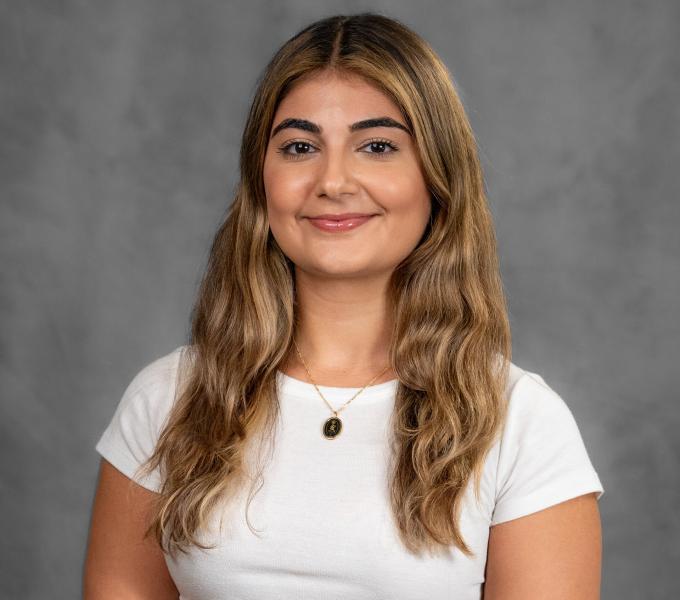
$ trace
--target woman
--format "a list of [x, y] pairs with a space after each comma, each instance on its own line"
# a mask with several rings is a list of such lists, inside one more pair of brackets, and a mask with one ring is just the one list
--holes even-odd
[[241, 181], [226, 219], [216, 235], [193, 315], [190, 342], [145, 366], [130, 383], [96, 449], [102, 456], [84, 575], [85, 598], [247, 598], [466, 599], [599, 598], [601, 541], [597, 499], [604, 493], [568, 405], [537, 375], [512, 364], [509, 326], [492, 227], [473, 133], [446, 68], [427, 43], [398, 21], [375, 13], [328, 17], [310, 25], [284, 44], [262, 75], [245, 127], [241, 152]]

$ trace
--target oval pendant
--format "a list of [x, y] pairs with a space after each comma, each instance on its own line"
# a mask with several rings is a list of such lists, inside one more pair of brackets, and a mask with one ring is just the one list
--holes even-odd
[[333, 416], [326, 420], [323, 426], [323, 435], [328, 439], [333, 439], [339, 435], [342, 429], [342, 422], [337, 416]]

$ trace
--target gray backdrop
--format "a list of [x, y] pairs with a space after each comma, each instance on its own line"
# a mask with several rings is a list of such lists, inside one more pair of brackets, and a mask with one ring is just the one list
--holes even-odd
[[2, 216], [0, 478], [0, 595], [7, 598], [77, 598], [98, 462], [94, 446], [131, 377], [145, 364], [185, 342], [191, 304], [213, 234], [230, 201], [237, 174], [238, 142], [257, 76], [275, 49], [304, 24], [331, 13], [376, 9], [403, 20], [430, 41], [451, 69], [478, 137], [498, 234], [503, 276], [508, 293], [516, 364], [542, 374], [572, 409], [606, 492], [600, 504], [604, 534], [603, 599], [679, 598], [680, 413], [678, 406], [679, 182], [680, 2], [580, 1], [330, 2], [217, 2], [162, 0], [130, 2], [21, 1], [0, 3], [0, 181]]

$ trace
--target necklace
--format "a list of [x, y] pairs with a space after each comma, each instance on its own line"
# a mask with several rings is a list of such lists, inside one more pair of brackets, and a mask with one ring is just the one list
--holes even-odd
[[338, 415], [343, 409], [367, 387], [369, 386], [389, 368], [389, 365], [369, 383], [358, 391], [355, 395], [337, 410], [333, 408], [323, 395], [314, 381], [304, 360], [295, 340], [293, 339], [294, 344], [298, 355], [305, 369], [312, 384], [334, 415], [330, 417], [323, 423], [322, 432], [326, 439], [334, 439], [339, 435], [342, 429], [342, 422]]

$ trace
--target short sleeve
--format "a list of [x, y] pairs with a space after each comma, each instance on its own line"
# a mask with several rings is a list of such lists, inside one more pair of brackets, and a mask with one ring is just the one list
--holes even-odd
[[508, 416], [501, 439], [498, 457], [495, 504], [490, 524], [493, 525], [533, 513], [575, 497], [592, 492], [597, 492], [596, 499], [600, 499], [605, 492], [598, 475], [593, 466], [573, 414], [562, 398], [538, 374], [525, 371], [514, 386], [509, 399]]
[[159, 492], [162, 485], [162, 477], [157, 467], [147, 475], [135, 472], [150, 457], [153, 452], [174, 400], [176, 385], [176, 377], [181, 347], [170, 353], [148, 364], [137, 373], [125, 390], [108, 425], [95, 446], [95, 450], [117, 469], [140, 485], [154, 492]]

